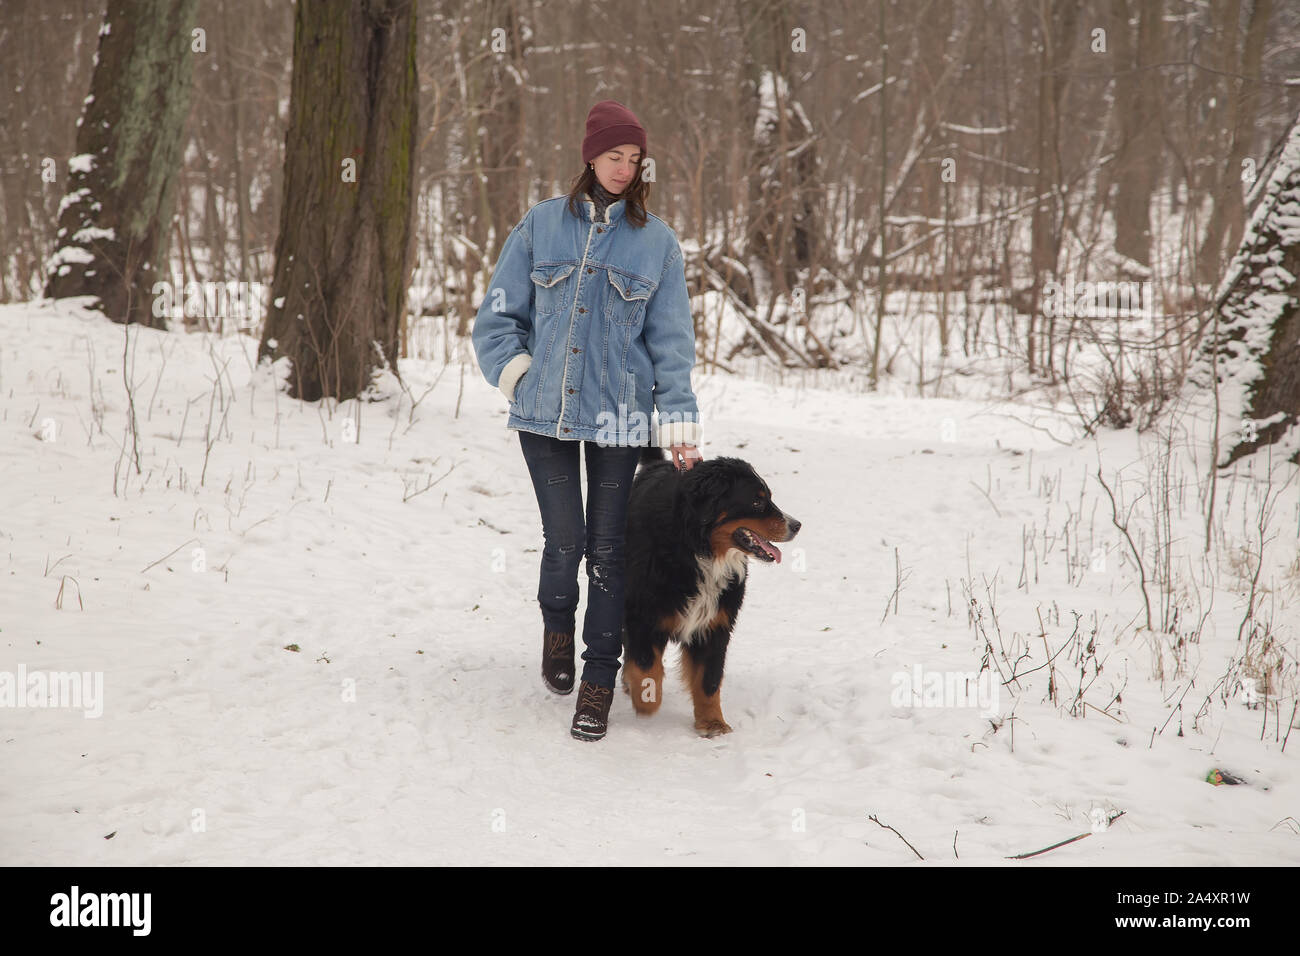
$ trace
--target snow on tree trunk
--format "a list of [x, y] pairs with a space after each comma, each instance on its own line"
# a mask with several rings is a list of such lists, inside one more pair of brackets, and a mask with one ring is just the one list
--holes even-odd
[[286, 136], [283, 198], [270, 304], [258, 358], [291, 358], [290, 395], [310, 402], [328, 395], [344, 401], [367, 388], [372, 370], [387, 361], [396, 375], [401, 321], [405, 311], [413, 225], [414, 157], [418, 94], [414, 0], [299, 0], [296, 11], [289, 129]]
[[1188, 380], [1197, 388], [1212, 388], [1211, 368], [1217, 368], [1221, 418], [1230, 437], [1222, 446], [1220, 464], [1226, 465], [1268, 444], [1293, 462], [1300, 461], [1300, 242], [1300, 121], [1299, 117], [1265, 165], [1256, 186], [1253, 209], [1242, 240], [1217, 293], [1217, 358], [1213, 329], [1206, 334]]
[[76, 136], [76, 154], [68, 163], [68, 190], [60, 206], [56, 251], [47, 265], [47, 297], [95, 296], [95, 306], [113, 320], [163, 327], [166, 319], [153, 317], [153, 284], [168, 277], [167, 252], [174, 189], [189, 106], [192, 73], [191, 35], [199, 0], [110, 0], [101, 30], [91, 86]]

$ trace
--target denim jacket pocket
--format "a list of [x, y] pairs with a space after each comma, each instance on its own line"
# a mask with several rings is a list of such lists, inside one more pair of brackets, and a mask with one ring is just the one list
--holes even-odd
[[557, 314], [563, 310], [570, 283], [563, 281], [574, 271], [575, 267], [572, 263], [537, 266], [531, 271], [530, 277], [535, 286], [535, 311], [538, 316]]
[[652, 292], [652, 283], [646, 280], [630, 276], [611, 270], [606, 270], [613, 289], [607, 299], [606, 314], [610, 321], [620, 326], [635, 326], [643, 319], [646, 305]]
[[[536, 404], [535, 399], [535, 390], [536, 376], [539, 371], [539, 359], [534, 353], [533, 360], [518, 381], [515, 387], [513, 400], [510, 406], [510, 410], [527, 418], [534, 417]], [[533, 394], [528, 394], [531, 388]]]

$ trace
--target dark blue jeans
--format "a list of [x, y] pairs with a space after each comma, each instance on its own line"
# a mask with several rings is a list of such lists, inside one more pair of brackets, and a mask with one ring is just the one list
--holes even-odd
[[[538, 599], [546, 629], [574, 633], [579, 596], [577, 571], [585, 554], [589, 593], [582, 636], [585, 647], [581, 680], [612, 689], [620, 665], [625, 587], [625, 535], [630, 492], [641, 451], [640, 446], [603, 446], [594, 441], [564, 440], [519, 430], [520, 445], [532, 479], [541, 514], [544, 537]], [[586, 445], [587, 499], [585, 520], [580, 482], [580, 448]]]

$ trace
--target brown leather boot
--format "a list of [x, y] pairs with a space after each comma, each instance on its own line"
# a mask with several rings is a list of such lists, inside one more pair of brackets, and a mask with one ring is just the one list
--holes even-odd
[[575, 662], [575, 651], [574, 634], [554, 631], [544, 628], [543, 643], [542, 675], [546, 688], [555, 694], [564, 695], [572, 693], [574, 686]]
[[608, 718], [613, 696], [613, 688], [606, 688], [583, 680], [581, 684], [580, 695], [571, 728], [571, 735], [580, 740], [592, 741], [601, 739], [606, 735]]

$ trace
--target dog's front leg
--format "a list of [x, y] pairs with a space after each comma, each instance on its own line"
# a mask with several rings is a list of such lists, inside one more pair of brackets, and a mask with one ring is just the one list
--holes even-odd
[[650, 662], [638, 662], [632, 654], [625, 654], [623, 669], [623, 685], [630, 697], [636, 712], [640, 715], [648, 716], [654, 714], [659, 708], [662, 702], [664, 670], [663, 665], [663, 647], [659, 646], [652, 649]]
[[711, 641], [704, 646], [697, 648], [693, 645], [683, 646], [682, 661], [683, 677], [692, 694], [696, 730], [703, 736], [710, 737], [732, 732], [722, 715], [720, 696], [726, 642], [725, 638]]

